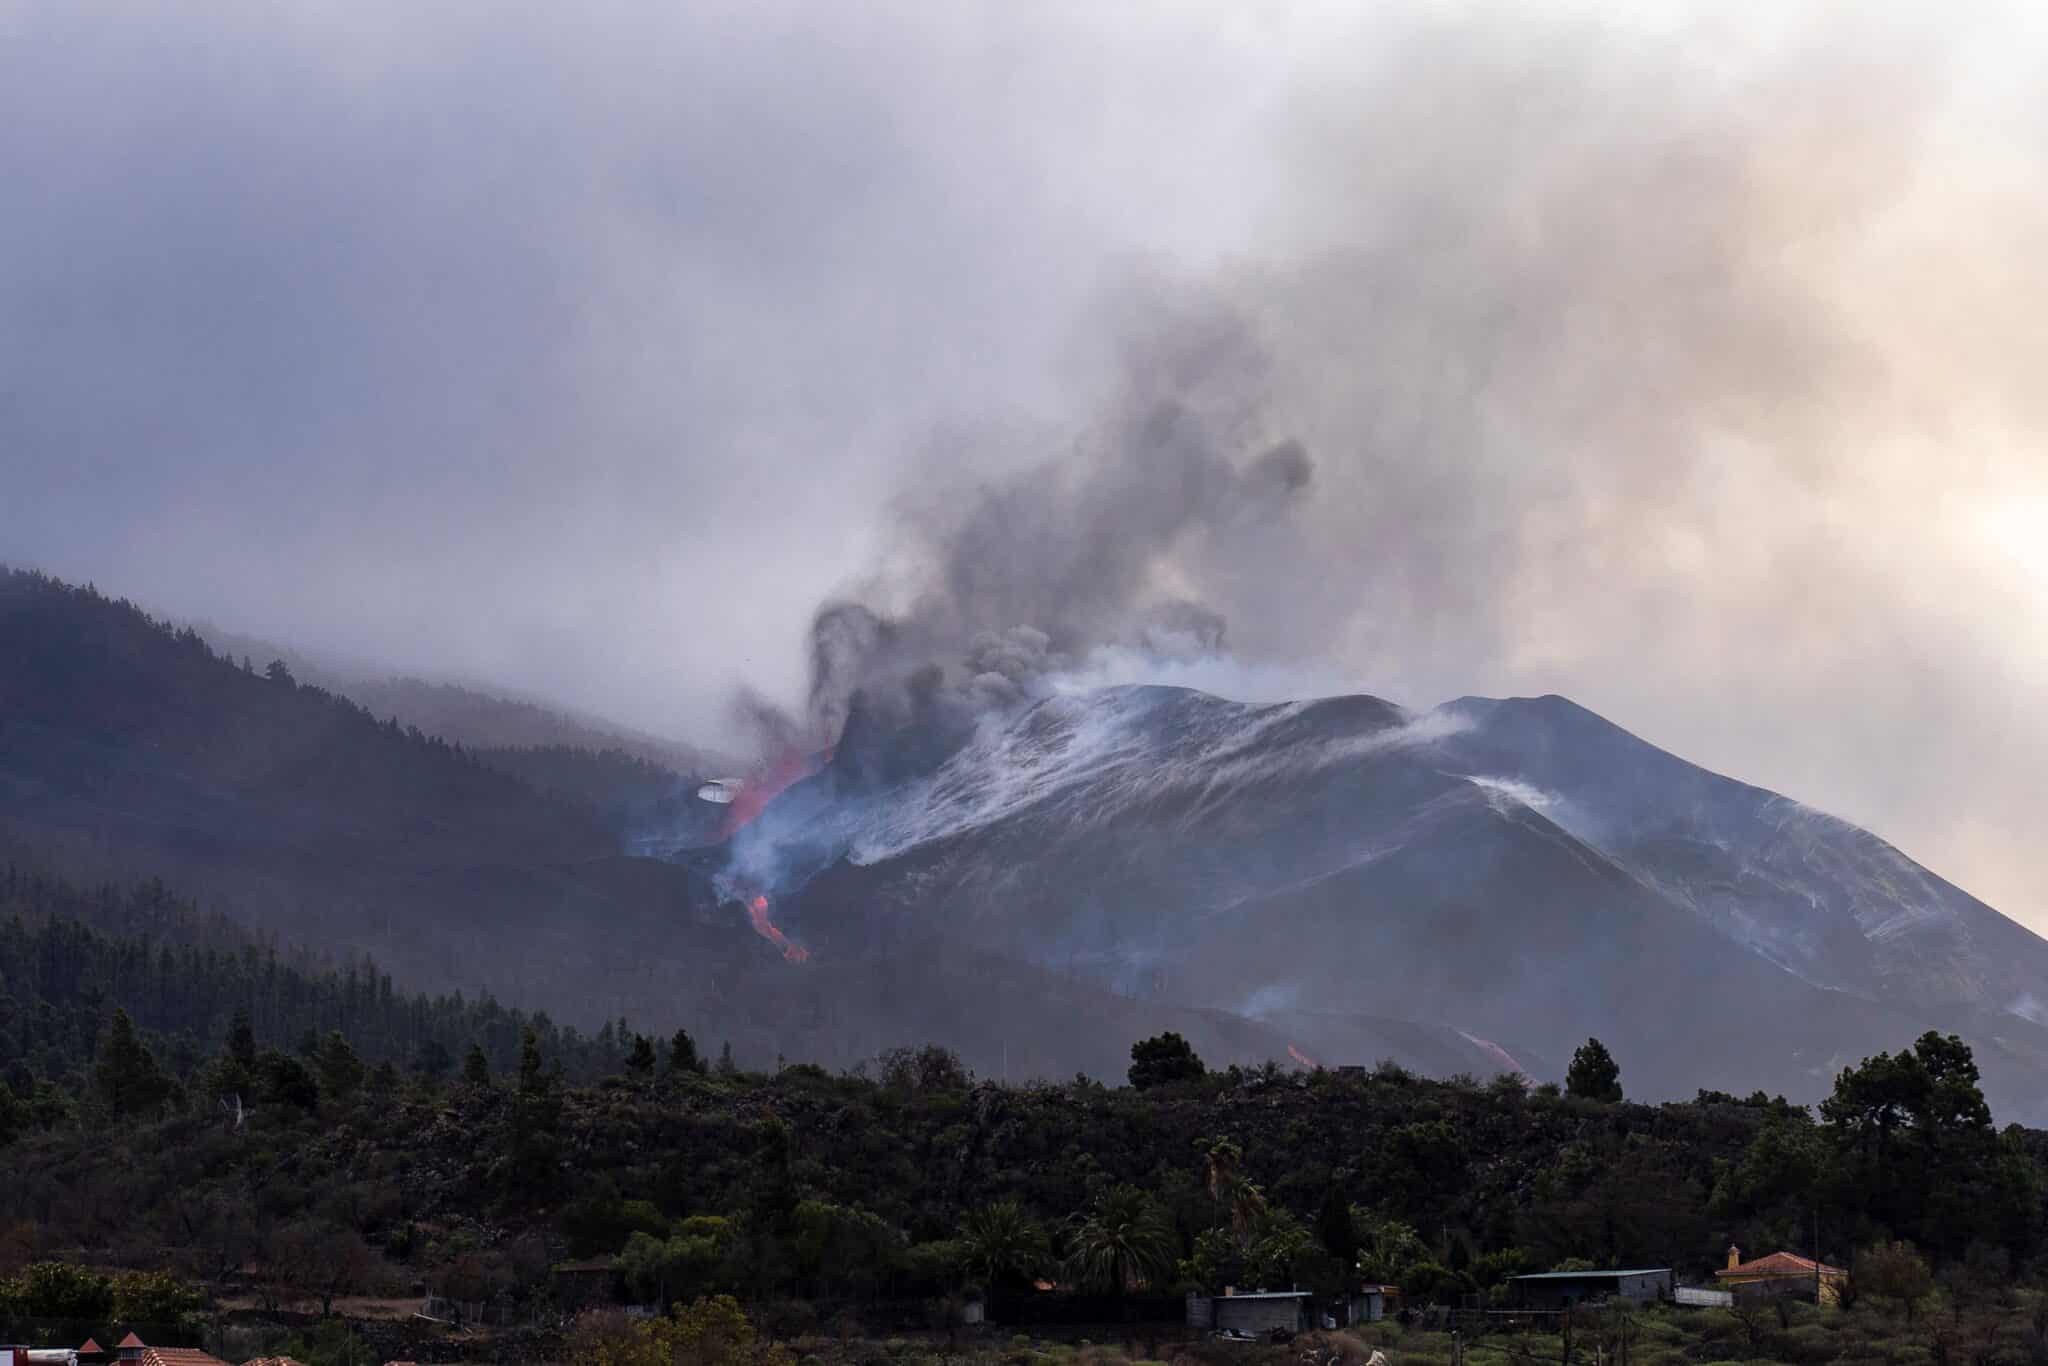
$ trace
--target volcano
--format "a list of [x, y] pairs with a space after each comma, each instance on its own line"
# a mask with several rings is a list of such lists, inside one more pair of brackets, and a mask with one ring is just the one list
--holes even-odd
[[1805, 1101], [1826, 1093], [1839, 1068], [1938, 1028], [1970, 1039], [2001, 1117], [2042, 1119], [2048, 1084], [2048, 1032], [2037, 996], [2048, 977], [2048, 944], [1867, 832], [1786, 798], [1689, 764], [1562, 698], [1462, 699], [1419, 713], [1364, 695], [1256, 707], [1185, 689], [1133, 685], [1052, 697], [982, 725], [936, 760], [894, 768], [885, 782], [840, 757], [778, 797], [735, 841], [730, 856], [776, 893], [777, 921], [822, 959], [871, 962], [938, 946], [1083, 981], [1116, 997], [1255, 1021], [1327, 1065], [1376, 1061], [1355, 1053], [1398, 1026], [1463, 1043], [1466, 1069], [1551, 1075], [1588, 1034], [1607, 1042], [1644, 1095], [1771, 1089]]

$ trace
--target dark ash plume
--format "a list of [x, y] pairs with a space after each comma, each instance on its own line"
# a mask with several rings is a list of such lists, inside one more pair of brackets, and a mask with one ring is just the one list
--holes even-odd
[[812, 620], [808, 723], [814, 743], [831, 744], [845, 730], [856, 703], [898, 724], [948, 714], [957, 719], [1023, 701], [1099, 647], [1118, 645], [1172, 658], [1214, 654], [1223, 648], [1228, 624], [1221, 613], [1181, 593], [1171, 571], [1180, 556], [1195, 549], [1211, 562], [1286, 520], [1314, 478], [1315, 466], [1302, 442], [1267, 431], [1264, 354], [1241, 315], [1212, 301], [1189, 302], [1155, 293], [1136, 303], [1121, 349], [1122, 375], [1111, 406], [1067, 454], [998, 479], [901, 502], [892, 545], [903, 568], [877, 580], [863, 598], [829, 603]]

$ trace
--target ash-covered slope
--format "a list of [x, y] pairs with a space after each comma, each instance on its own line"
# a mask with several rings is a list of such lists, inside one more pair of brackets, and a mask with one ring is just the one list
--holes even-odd
[[2048, 943], [1929, 871], [1871, 833], [1778, 794], [1714, 774], [1659, 749], [1566, 699], [1550, 696], [1531, 699], [1461, 699], [1438, 710], [1446, 735], [1435, 748], [1447, 765], [1513, 784], [1504, 789], [1690, 908], [1722, 934], [1819, 986], [1932, 1007], [1964, 1006], [2048, 1023]]
[[[2008, 1116], [2047, 1090], [2048, 1033], [2019, 1015], [1993, 1013], [2006, 982], [1972, 996], [1947, 984], [1989, 980], [1987, 968], [1948, 951], [1937, 983], [1916, 996], [1886, 989], [1912, 965], [1881, 932], [1913, 910], [1912, 887], [1955, 890], [1892, 853], [1917, 879], [1850, 879], [1873, 840], [1836, 823], [1840, 843], [1808, 842], [1805, 862], [1761, 838], [1715, 846], [1720, 827], [1683, 818], [1756, 791], [1701, 773], [1573, 708], [1596, 729], [1587, 740], [1525, 720], [1526, 705], [1462, 702], [1419, 716], [1365, 696], [1253, 707], [1179, 689], [1133, 687], [1051, 698], [1006, 721], [990, 721], [925, 776], [872, 786], [839, 763], [784, 796], [735, 844], [735, 868], [777, 893], [781, 923], [830, 958], [888, 956], [930, 935], [1087, 979], [1139, 998], [1283, 1021], [1322, 1062], [1373, 1059], [1315, 1052], [1345, 1045], [1317, 1023], [1357, 1015], [1419, 1022], [1515, 1053], [1561, 1060], [1590, 1032], [1607, 1039], [1642, 1085], [1672, 1095], [1703, 1087], [1819, 1095], [1840, 1066], [1935, 1026], [1969, 1033]], [[1815, 945], [1801, 972], [1736, 928], [1747, 913]], [[1700, 855], [1702, 846], [1779, 874], [1756, 884], [1784, 893], [1749, 910], [1743, 882]], [[2011, 958], [2041, 942], [1987, 910], [1971, 944], [2006, 935]], [[1783, 891], [1797, 870], [1815, 896], [1803, 928]], [[1847, 936], [1833, 904], [1863, 909], [1874, 933]], [[1880, 885], [1898, 898], [1891, 912], [1872, 911]]]

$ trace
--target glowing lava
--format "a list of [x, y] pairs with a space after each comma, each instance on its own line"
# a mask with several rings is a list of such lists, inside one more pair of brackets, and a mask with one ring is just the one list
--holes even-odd
[[756, 895], [746, 903], [749, 916], [755, 932], [781, 948], [784, 958], [791, 963], [802, 963], [807, 961], [810, 955], [808, 950], [790, 942], [769, 918], [770, 903], [766, 895]]
[[817, 753], [807, 753], [795, 748], [786, 750], [769, 762], [759, 776], [744, 783], [730, 802], [720, 832], [720, 839], [729, 839], [759, 816], [773, 798], [794, 784], [818, 772], [832, 758], [833, 746]]
[[1287, 1050], [1290, 1057], [1299, 1064], [1313, 1070], [1320, 1070], [1320, 1064], [1301, 1051], [1298, 1047], [1290, 1043]]

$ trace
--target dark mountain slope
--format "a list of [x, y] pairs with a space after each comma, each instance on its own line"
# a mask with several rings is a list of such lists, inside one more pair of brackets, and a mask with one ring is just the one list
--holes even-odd
[[[760, 886], [794, 891], [777, 902], [784, 927], [830, 954], [887, 954], [930, 933], [1090, 979], [1130, 995], [1275, 1019], [1363, 1013], [1425, 1022], [1557, 1059], [1596, 1032], [1664, 1094], [1767, 1087], [1806, 1097], [1824, 1092], [1836, 1068], [1933, 1026], [1970, 1031], [2005, 1114], [2034, 1111], [2048, 1087], [2048, 1034], [2020, 1015], [1991, 1015], [1980, 1002], [1845, 991], [1754, 951], [1674, 892], [1676, 870], [1599, 846], [1516, 775], [1488, 770], [1483, 729], [1453, 709], [1416, 718], [1370, 698], [1253, 708], [1174, 689], [1129, 688], [1048, 700], [1003, 726], [987, 728], [925, 778], [869, 792], [834, 765], [778, 803], [739, 839], [737, 865]], [[1615, 757], [1577, 753], [1567, 736], [1549, 751], [1577, 763], [1589, 793]], [[1656, 780], [1621, 770], [1616, 808], [1655, 801]]]
[[442, 740], [376, 720], [352, 703], [288, 677], [253, 674], [214, 656], [194, 632], [168, 630], [131, 605], [25, 573], [0, 577], [0, 820], [11, 848], [38, 852], [49, 867], [93, 878], [153, 873], [227, 904], [246, 921], [323, 950], [374, 953], [417, 987], [486, 986], [532, 962], [527, 941], [576, 949], [531, 977], [550, 987], [530, 1003], [554, 1007], [591, 1000], [590, 985], [703, 902], [704, 891], [687, 869], [645, 860], [627, 877], [615, 870], [618, 841], [582, 804], [545, 795]]
[[213, 650], [229, 660], [248, 659], [259, 672], [272, 660], [282, 660], [299, 680], [351, 699], [380, 719], [395, 718], [402, 724], [474, 750], [563, 748], [594, 753], [618, 750], [648, 763], [688, 772], [729, 769], [732, 762], [683, 743], [558, 705], [479, 686], [387, 673], [368, 663], [308, 652], [279, 642], [228, 630], [206, 621], [194, 621], [190, 626]]
[[338, 677], [329, 686], [379, 716], [396, 716], [400, 722], [473, 749], [564, 749], [601, 754], [615, 751], [652, 765], [690, 773], [726, 770], [732, 763], [697, 748], [606, 721], [572, 714], [560, 708], [502, 695], [470, 686], [398, 676], [373, 679]]
[[[2025, 992], [2042, 975], [2040, 942], [1860, 831], [1673, 759], [1561, 700], [1457, 703], [1421, 716], [1364, 696], [1254, 707], [1177, 689], [1129, 687], [1063, 697], [942, 735], [852, 729], [830, 765], [782, 795], [728, 847], [639, 859], [592, 796], [636, 763], [531, 752], [523, 782], [444, 741], [383, 721], [327, 691], [245, 671], [129, 605], [27, 574], [0, 579], [0, 852], [91, 879], [158, 874], [288, 941], [351, 957], [371, 952], [408, 988], [482, 990], [585, 1026], [625, 1012], [660, 1033], [682, 1024], [759, 1062], [777, 1053], [847, 1064], [886, 1045], [944, 1040], [984, 1071], [1117, 1073], [1133, 1036], [1176, 1027], [1218, 1062], [1300, 1052], [1327, 1064], [1393, 1058], [1429, 1069], [1555, 1071], [1586, 1033], [1606, 1039], [1641, 1090], [1821, 1093], [1835, 1068], [1935, 1026], [1968, 1035], [2003, 1116], [2037, 1114], [2048, 1094], [2048, 1041]], [[751, 926], [740, 899], [759, 893], [810, 960], [793, 964]]]
[[[1132, 1037], [1174, 1027], [1220, 1060], [1257, 1061], [1286, 1052], [1287, 1036], [1227, 1014], [1138, 1000], [973, 946], [934, 939], [887, 958], [850, 947], [792, 966], [710, 890], [715, 855], [686, 864], [621, 855], [619, 833], [592, 815], [584, 758], [541, 751], [513, 757], [534, 779], [523, 784], [449, 743], [392, 725], [321, 689], [247, 672], [128, 604], [30, 575], [9, 575], [0, 591], [0, 852], [95, 879], [160, 873], [251, 925], [345, 959], [371, 953], [408, 989], [484, 991], [586, 1026], [623, 1014], [659, 1033], [685, 1024], [713, 1046], [729, 1037], [744, 1059], [763, 1064], [779, 1053], [849, 1066], [881, 1048], [944, 1039], [984, 1070], [1026, 1075], [1121, 1074]], [[1425, 1067], [1482, 1070], [1483, 1054], [1450, 1032], [1352, 1021], [1325, 1026], [1355, 1049]], [[656, 787], [670, 778], [631, 762], [606, 761], [597, 783], [622, 770]], [[534, 788], [574, 789], [572, 802]]]
[[1538, 809], [1689, 908], [1723, 935], [1818, 985], [1935, 1008], [1960, 1006], [2048, 1023], [2048, 943], [1927, 870], [1875, 835], [1782, 796], [1710, 772], [1670, 755], [1563, 698], [1458, 700], [1439, 713], [1458, 722], [1433, 749], [1445, 765], [1514, 782]]

